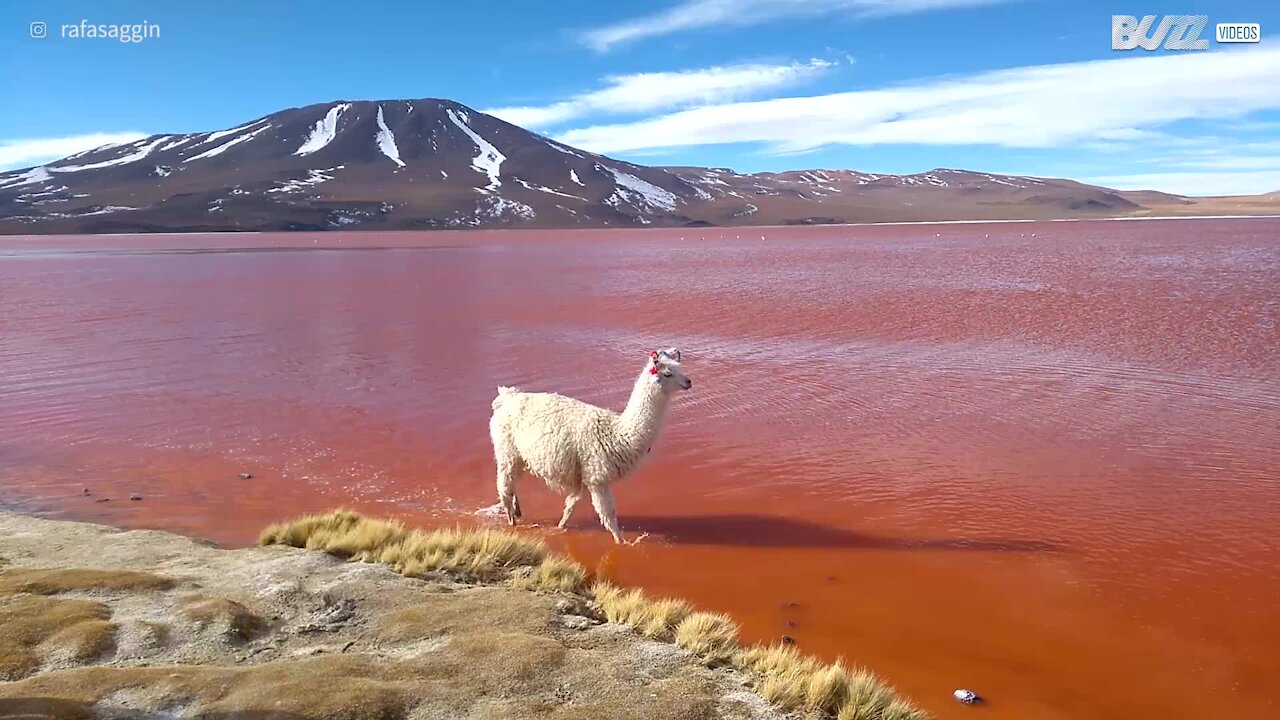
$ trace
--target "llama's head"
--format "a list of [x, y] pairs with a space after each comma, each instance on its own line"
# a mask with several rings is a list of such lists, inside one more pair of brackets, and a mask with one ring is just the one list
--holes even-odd
[[663, 391], [669, 393], [678, 390], [690, 390], [692, 386], [692, 380], [682, 372], [680, 360], [682, 355], [677, 348], [669, 348], [664, 350], [655, 350], [650, 353], [648, 372], [652, 382], [660, 386]]

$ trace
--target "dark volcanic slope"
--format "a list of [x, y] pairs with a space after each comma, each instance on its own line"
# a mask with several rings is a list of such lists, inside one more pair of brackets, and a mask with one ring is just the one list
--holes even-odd
[[902, 176], [819, 170], [745, 175], [722, 169], [645, 167], [578, 150], [448, 100], [428, 99], [329, 103], [285, 110], [227, 130], [181, 135], [157, 135], [128, 144], [102, 147], [35, 168], [0, 174], [0, 233], [244, 230], [621, 226], [710, 224], [718, 225], [1113, 216], [1141, 212], [1153, 197], [1163, 206], [1187, 201], [1157, 193], [1123, 193], [1073, 182], [945, 170]]

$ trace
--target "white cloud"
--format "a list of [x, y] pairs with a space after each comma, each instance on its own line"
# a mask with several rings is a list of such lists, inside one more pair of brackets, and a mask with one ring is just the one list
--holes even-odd
[[0, 140], [0, 169], [20, 168], [52, 161], [83, 151], [92, 149], [105, 145], [130, 142], [146, 137], [147, 133], [129, 132], [119, 133], [94, 133], [63, 137], [5, 140]]
[[704, 106], [628, 123], [597, 125], [561, 133], [559, 141], [601, 153], [724, 143], [762, 143], [775, 152], [791, 152], [833, 144], [993, 145], [1011, 147], [1062, 147], [1097, 141], [1137, 140], [1142, 133], [1179, 120], [1239, 119], [1255, 111], [1280, 108], [1280, 47], [1264, 47], [1238, 51], [1212, 51], [1015, 68], [911, 83], [883, 89]]
[[1262, 171], [1224, 172], [1164, 172], [1082, 178], [1083, 182], [1124, 190], [1138, 190], [1157, 189], [1161, 191], [1190, 196], [1252, 195], [1280, 191], [1280, 170], [1273, 169]]
[[1010, 0], [686, 0], [678, 5], [656, 13], [589, 30], [581, 34], [581, 42], [599, 51], [605, 51], [620, 43], [694, 29], [719, 26], [747, 26], [790, 17], [812, 17], [840, 13], [859, 18], [910, 14], [942, 9], [996, 4]]
[[647, 112], [743, 99], [764, 90], [781, 88], [801, 81], [834, 66], [834, 62], [812, 58], [809, 62], [780, 65], [758, 64], [743, 64], [670, 72], [658, 72], [605, 77], [606, 88], [576, 95], [567, 100], [547, 105], [494, 108], [483, 111], [517, 125], [534, 128], [543, 128], [591, 114], [615, 114]]

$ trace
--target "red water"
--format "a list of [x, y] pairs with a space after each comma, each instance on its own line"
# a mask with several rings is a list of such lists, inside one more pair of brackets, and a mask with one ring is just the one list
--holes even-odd
[[[615, 487], [624, 531], [650, 533], [638, 546], [614, 548], [584, 505], [568, 534], [533, 529], [618, 581], [684, 597], [742, 620], [748, 640], [793, 635], [801, 648], [875, 668], [941, 718], [1280, 718], [1280, 570], [1275, 535], [1280, 515], [1280, 220], [1266, 219], [727, 230], [13, 238], [0, 241], [0, 502], [29, 511], [178, 531], [243, 545], [267, 521], [342, 504], [423, 524], [497, 521], [476, 511], [495, 501], [486, 419], [497, 384], [558, 391], [619, 408], [650, 347], [679, 345], [696, 390], [677, 399], [667, 432], [642, 471]], [[557, 521], [561, 502], [528, 479], [520, 486], [526, 519], [545, 527]], [[984, 711], [958, 706], [949, 696], [956, 687], [970, 687], [990, 699]]]

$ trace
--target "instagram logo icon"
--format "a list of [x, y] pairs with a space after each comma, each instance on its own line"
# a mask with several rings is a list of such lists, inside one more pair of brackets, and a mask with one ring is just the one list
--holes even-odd
[[34, 21], [30, 23], [30, 36], [37, 39], [46, 37], [47, 33], [47, 27], [45, 22], [41, 21]]

